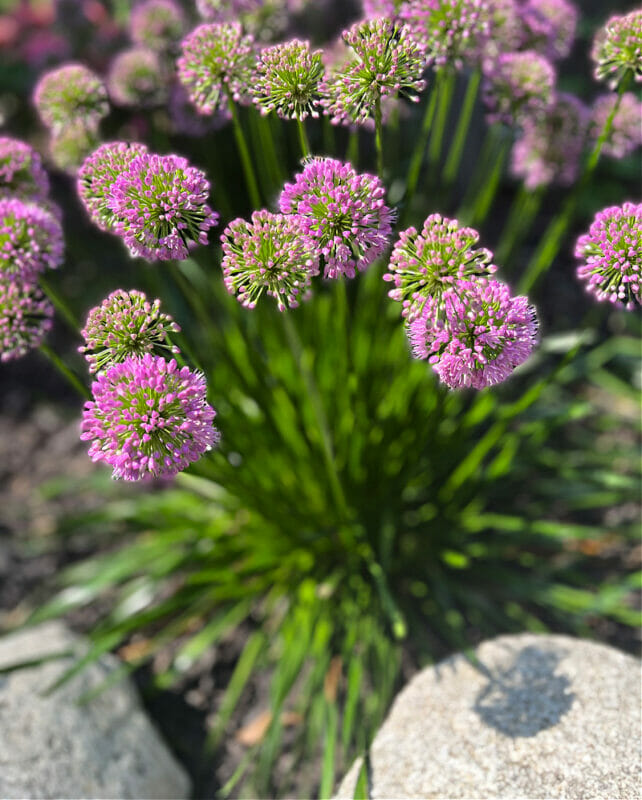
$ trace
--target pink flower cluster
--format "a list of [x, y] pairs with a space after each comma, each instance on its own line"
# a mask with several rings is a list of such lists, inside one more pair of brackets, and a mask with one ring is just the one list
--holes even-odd
[[103, 462], [113, 467], [113, 477], [133, 481], [147, 477], [172, 476], [189, 466], [219, 441], [220, 435], [213, 424], [216, 413], [206, 400], [206, 384], [203, 374], [191, 372], [188, 367], [178, 368], [176, 361], [148, 354], [141, 357], [130, 357], [100, 373], [92, 386], [93, 399], [85, 404], [81, 428], [81, 439], [90, 442], [89, 454], [93, 462]]
[[488, 116], [490, 122], [503, 122], [509, 125], [522, 123], [525, 119], [538, 116], [548, 111], [554, 100], [556, 73], [550, 61], [535, 51], [501, 53], [495, 61], [485, 66], [485, 87], [484, 98], [489, 111]]
[[587, 291], [594, 295], [598, 301], [608, 301], [620, 307], [631, 309], [642, 302], [641, 280], [642, 262], [642, 204], [626, 203], [622, 206], [607, 207], [597, 214], [587, 233], [578, 238], [574, 254], [582, 262], [577, 269], [577, 277], [586, 284]]
[[604, 28], [599, 31], [595, 38], [592, 53], [592, 58], [595, 64], [595, 76], [598, 80], [606, 81], [613, 90], [629, 75], [637, 82], [642, 81], [642, 8], [623, 16], [615, 16], [609, 19]]
[[54, 309], [52, 305], [43, 295], [36, 285], [13, 280], [0, 280], [0, 362], [7, 362], [21, 357], [40, 345], [46, 335], [52, 329]]
[[41, 157], [31, 146], [26, 143], [8, 136], [0, 136], [0, 198], [11, 196], [36, 202], [46, 199], [49, 189], [49, 180], [43, 167]]
[[64, 246], [62, 229], [58, 220], [48, 211], [39, 205], [8, 197], [0, 200], [0, 280], [15, 279], [27, 283], [35, 283], [39, 275], [49, 268], [57, 268], [62, 263]]

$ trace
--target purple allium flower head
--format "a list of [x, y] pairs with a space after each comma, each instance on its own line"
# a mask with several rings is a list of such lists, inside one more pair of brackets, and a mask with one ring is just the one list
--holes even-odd
[[108, 204], [116, 219], [112, 229], [122, 236], [132, 255], [152, 260], [185, 259], [193, 248], [208, 241], [207, 231], [218, 223], [218, 215], [207, 204], [210, 185], [202, 171], [189, 165], [187, 159], [173, 155], [143, 154], [132, 159], [113, 184]]
[[44, 124], [55, 133], [72, 123], [82, 123], [89, 128], [96, 128], [109, 111], [106, 89], [101, 79], [93, 72], [81, 64], [71, 63], [45, 73], [39, 81], [34, 91], [34, 102]]
[[39, 205], [14, 198], [0, 199], [0, 280], [20, 280], [24, 282], [35, 282], [39, 274], [48, 268], [56, 268], [62, 263], [64, 246], [62, 229], [59, 221], [48, 211]]
[[96, 130], [86, 126], [81, 122], [70, 124], [51, 136], [48, 148], [51, 162], [59, 169], [75, 176], [84, 159], [98, 146], [99, 142]]
[[423, 46], [428, 65], [439, 67], [448, 65], [460, 68], [465, 60], [476, 59], [479, 55], [490, 32], [491, 13], [488, 0], [407, 0], [401, 7], [399, 16], [409, 26], [412, 36]]
[[589, 110], [576, 96], [566, 93], [558, 93], [551, 109], [543, 115], [532, 120], [527, 118], [524, 122], [521, 134], [513, 146], [511, 170], [516, 177], [522, 178], [527, 189], [533, 190], [540, 186], [555, 184], [568, 187], [575, 182], [579, 173], [582, 155], [588, 139]]
[[622, 206], [609, 207], [597, 213], [587, 233], [578, 238], [574, 255], [583, 262], [577, 269], [577, 277], [586, 283], [587, 291], [591, 293], [600, 301], [609, 301], [619, 306], [629, 309], [642, 302], [641, 281], [642, 259], [642, 204], [626, 203]]
[[199, 14], [205, 20], [218, 23], [223, 22], [228, 22], [238, 19], [244, 15], [257, 11], [264, 0], [196, 0], [196, 6]]
[[147, 148], [144, 144], [121, 142], [110, 142], [102, 145], [86, 159], [80, 168], [77, 175], [77, 191], [93, 222], [102, 230], [106, 231], [112, 229], [115, 222], [113, 211], [109, 207], [109, 203], [112, 187], [119, 175], [124, 172], [134, 158], [147, 153]]
[[484, 98], [489, 111], [488, 117], [491, 122], [504, 122], [510, 125], [516, 123], [521, 124], [526, 117], [534, 118], [546, 112], [553, 104], [556, 78], [555, 69], [548, 59], [531, 50], [522, 52], [501, 53], [493, 63], [485, 66], [485, 75]]
[[497, 270], [492, 262], [493, 253], [485, 248], [476, 248], [480, 235], [475, 229], [461, 226], [457, 220], [443, 217], [439, 214], [432, 214], [426, 218], [420, 234], [413, 226], [402, 232], [394, 246], [389, 265], [389, 272], [384, 275], [384, 280], [395, 283], [388, 296], [403, 303], [402, 316], [411, 319], [418, 314], [428, 299], [433, 298], [437, 303], [443, 293], [461, 280], [490, 274]]
[[353, 278], [357, 270], [363, 271], [385, 251], [392, 229], [394, 214], [385, 202], [385, 188], [378, 177], [368, 174], [358, 174], [351, 165], [331, 158], [313, 158], [307, 162], [302, 172], [297, 175], [294, 183], [285, 185], [279, 200], [281, 213], [300, 215], [301, 227], [312, 248], [324, 257], [326, 278], [336, 278], [342, 275]]
[[280, 311], [296, 307], [309, 296], [311, 278], [319, 273], [318, 256], [309, 238], [303, 235], [302, 220], [295, 215], [273, 214], [265, 209], [252, 213], [251, 223], [239, 218], [230, 223], [221, 237], [223, 253], [222, 267], [225, 285], [230, 294], [234, 294], [242, 305], [251, 309], [255, 308], [263, 292], [274, 298]]
[[133, 8], [130, 18], [130, 32], [132, 41], [139, 45], [161, 52], [166, 51], [180, 38], [185, 27], [185, 16], [179, 4], [173, 0], [143, 0]]
[[[622, 96], [619, 108], [613, 119], [612, 128], [610, 133], [603, 145], [602, 154], [620, 159], [625, 157], [635, 151], [642, 143], [642, 104], [633, 93], [625, 92]], [[617, 101], [617, 96], [613, 94], [607, 94], [598, 97], [594, 102], [592, 112], [592, 124], [591, 133], [595, 141], [604, 129], [607, 121]]]
[[321, 51], [312, 51], [309, 42], [295, 39], [288, 42], [264, 48], [258, 55], [254, 74], [251, 82], [254, 94], [253, 100], [264, 114], [275, 110], [280, 118], [305, 120], [309, 115], [315, 118], [320, 115], [317, 109], [320, 100], [319, 87], [324, 75], [324, 69]]
[[196, 7], [201, 17], [209, 22], [223, 23], [238, 22], [242, 25], [243, 29], [259, 40], [264, 41], [272, 41], [288, 27], [289, 19], [291, 15], [298, 12], [300, 3], [296, 0], [196, 0]]
[[538, 325], [535, 310], [524, 296], [512, 297], [507, 285], [493, 279], [477, 278], [473, 280], [460, 280], [446, 290], [440, 299], [429, 298], [419, 315], [409, 324], [408, 333], [414, 356], [420, 359], [427, 359], [443, 383], [454, 389], [470, 387], [480, 389], [497, 384], [507, 379], [514, 369], [529, 358], [538, 340]]
[[345, 122], [363, 122], [374, 117], [377, 102], [402, 95], [415, 102], [419, 99], [417, 93], [425, 89], [425, 82], [422, 78], [425, 67], [425, 58], [422, 48], [411, 38], [409, 28], [391, 19], [381, 17], [357, 23], [343, 33], [343, 39], [352, 51], [350, 60], [340, 69], [333, 72], [322, 84], [323, 103], [334, 124]]
[[151, 304], [144, 293], [136, 290], [115, 290], [100, 305], [92, 309], [89, 313], [85, 327], [81, 333], [86, 345], [79, 347], [79, 352], [84, 353], [89, 365], [89, 371], [93, 373], [102, 370], [131, 356], [142, 356], [147, 353], [152, 353], [158, 348], [164, 348], [175, 354], [181, 351], [168, 340], [169, 333], [181, 331], [171, 316], [160, 311], [160, 300], [156, 299]]
[[526, 48], [538, 51], [553, 61], [565, 58], [569, 54], [573, 44], [579, 15], [578, 9], [571, 0], [528, 0], [520, 10], [520, 17], [524, 26], [525, 38], [523, 44]]
[[40, 345], [46, 334], [51, 330], [54, 311], [53, 307], [36, 285], [12, 280], [0, 280], [0, 362], [5, 362], [19, 358]]
[[167, 84], [160, 58], [156, 52], [146, 47], [136, 47], [121, 52], [115, 57], [110, 67], [107, 82], [110, 97], [114, 104], [119, 106], [147, 108], [157, 106], [165, 100], [167, 92]]
[[175, 360], [166, 360], [148, 353], [141, 357], [131, 357], [99, 374], [91, 388], [93, 399], [85, 404], [81, 429], [81, 440], [90, 441], [89, 455], [94, 462], [103, 461], [113, 467], [113, 477], [133, 481], [148, 477], [169, 477], [185, 469], [219, 441], [220, 436], [213, 424], [216, 411], [206, 402], [206, 383], [203, 375], [190, 371], [188, 367], [178, 368]]
[[191, 100], [201, 113], [210, 114], [227, 108], [228, 98], [236, 102], [247, 102], [251, 88], [251, 77], [255, 59], [255, 48], [253, 38], [244, 34], [239, 23], [221, 24], [202, 24], [191, 32], [182, 43], [182, 56], [177, 60], [178, 77], [187, 90]]
[[627, 74], [632, 74], [637, 82], [642, 81], [642, 10], [636, 10], [624, 16], [615, 16], [609, 19], [605, 26], [596, 34], [592, 51], [592, 59], [595, 64], [595, 77], [601, 81], [607, 81], [611, 89], [616, 88]]
[[518, 50], [523, 41], [523, 23], [521, 17], [521, 9], [518, 5], [516, 0], [488, 0], [489, 14], [489, 34], [483, 46], [485, 55], [495, 57], [501, 52], [509, 52]]
[[0, 136], [0, 198], [11, 196], [33, 201], [43, 200], [47, 197], [49, 189], [49, 182], [48, 177], [42, 165], [41, 157], [30, 145], [20, 140], [5, 136]]
[[374, 18], [383, 16], [392, 17], [398, 12], [396, 6], [401, 4], [392, 0], [362, 0], [362, 6], [364, 18]]

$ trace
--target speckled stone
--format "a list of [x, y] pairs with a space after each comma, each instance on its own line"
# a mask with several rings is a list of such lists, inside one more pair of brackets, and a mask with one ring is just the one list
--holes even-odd
[[[121, 663], [108, 654], [52, 694], [42, 695], [73, 661], [68, 657], [0, 674], [0, 798], [7, 800], [14, 798], [137, 798], [183, 800], [189, 796], [189, 781], [143, 712], [132, 684], [126, 678], [85, 704], [79, 705], [79, 697], [102, 684]], [[0, 638], [0, 669], [67, 651], [82, 652], [88, 645], [58, 622], [53, 622]]]
[[[564, 636], [524, 634], [497, 638], [479, 645], [471, 662], [461, 653], [419, 673], [399, 694], [370, 751], [370, 795], [373, 800], [412, 798], [482, 798], [564, 798], [582, 800], [639, 800], [642, 796], [642, 750], [641, 673], [638, 659], [607, 646]], [[352, 799], [361, 764], [360, 758], [342, 782], [336, 800]]]

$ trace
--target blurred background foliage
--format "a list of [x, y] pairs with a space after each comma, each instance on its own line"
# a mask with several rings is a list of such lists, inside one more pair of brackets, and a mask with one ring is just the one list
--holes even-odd
[[[189, 261], [166, 267], [131, 261], [118, 241], [91, 228], [67, 176], [53, 172], [54, 195], [63, 208], [68, 258], [51, 282], [82, 316], [114, 288], [140, 288], [159, 298], [181, 324], [186, 355], [207, 373], [210, 400], [218, 410], [223, 446], [172, 482], [125, 489], [111, 482], [106, 470], [88, 468], [84, 479], [57, 478], [38, 488], [47, 497], [98, 495], [100, 504], [58, 518], [54, 537], [29, 543], [32, 550], [64, 546], [71, 562], [43, 592], [30, 623], [64, 614], [91, 630], [89, 660], [119, 649], [125, 672], [137, 673], [152, 709], [160, 696], [187, 691], [203, 671], [215, 675], [217, 690], [203, 719], [202, 751], [164, 719], [173, 745], [191, 768], [198, 796], [330, 796], [336, 780], [354, 756], [366, 749], [400, 683], [420, 667], [502, 632], [552, 630], [599, 638], [631, 651], [638, 651], [640, 581], [640, 321], [638, 316], [594, 305], [575, 281], [571, 256], [575, 232], [532, 296], [542, 321], [543, 342], [538, 354], [505, 385], [475, 394], [445, 392], [423, 363], [411, 360], [397, 309], [386, 297], [382, 262], [351, 283], [325, 286], [290, 317], [265, 306], [250, 314], [224, 293], [217, 246], [202, 248]], [[112, 55], [124, 46], [128, 2], [82, 4], [60, 1], [59, 19], [39, 26], [62, 38], [43, 62], [27, 55], [48, 52], [26, 41], [2, 50], [0, 109], [4, 130], [47, 149], [28, 97], [37, 75], [50, 64], [73, 56], [104, 72]], [[232, 137], [226, 127], [196, 139], [173, 134], [163, 108], [148, 114], [112, 112], [103, 137], [140, 138], [162, 152], [187, 154], [213, 181], [212, 201], [226, 221], [249, 210]], [[454, 187], [442, 187], [436, 169], [426, 171], [407, 220], [416, 224], [431, 212], [455, 213], [479, 158], [484, 125], [481, 108], [476, 109], [460, 175]], [[278, 148], [276, 161], [258, 159], [263, 193], [273, 198], [299, 165], [295, 127], [245, 111], [243, 120], [256, 152], [262, 152], [268, 124]], [[604, 158], [576, 214], [579, 231], [599, 208], [639, 196], [640, 153], [618, 162]], [[587, 55], [594, 31], [612, 12], [632, 9], [636, 4], [586, 2], [575, 52], [562, 67], [559, 86], [588, 100], [597, 93]], [[54, 396], [72, 417], [80, 409], [36, 354], [0, 371], [2, 387], [23, 385], [33, 403]], [[394, 202], [429, 95], [386, 134], [386, 181]], [[550, 189], [534, 226], [502, 269], [509, 282], [516, 282], [563, 196]], [[496, 247], [518, 185], [505, 175], [493, 206], [481, 225], [483, 244]], [[357, 14], [351, 5], [337, 2], [296, 31], [316, 34], [321, 45]], [[75, 337], [61, 327], [54, 332], [55, 347], [80, 364]], [[238, 750], [229, 741], [250, 715], [248, 708], [263, 713]], [[359, 167], [373, 169], [372, 135], [360, 132]], [[445, 142], [450, 140], [466, 84], [461, 78], [450, 113]], [[328, 134], [319, 123], [310, 130], [314, 152], [327, 152]], [[343, 155], [348, 144], [346, 131], [336, 130], [333, 153]], [[33, 2], [36, 19], [48, 6]], [[5, 16], [0, 18], [0, 35], [8, 36]], [[5, 15], [17, 4], [2, 2]], [[217, 769], [226, 748], [232, 755]]]

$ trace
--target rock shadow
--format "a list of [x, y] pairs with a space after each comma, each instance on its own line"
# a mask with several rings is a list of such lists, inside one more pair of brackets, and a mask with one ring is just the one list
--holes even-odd
[[565, 652], [534, 646], [528, 646], [517, 652], [511, 665], [494, 671], [484, 670], [488, 677], [488, 683], [478, 694], [473, 708], [484, 723], [509, 737], [533, 737], [541, 731], [555, 726], [570, 709], [575, 699], [569, 678], [561, 674], [556, 674], [556, 669]]

